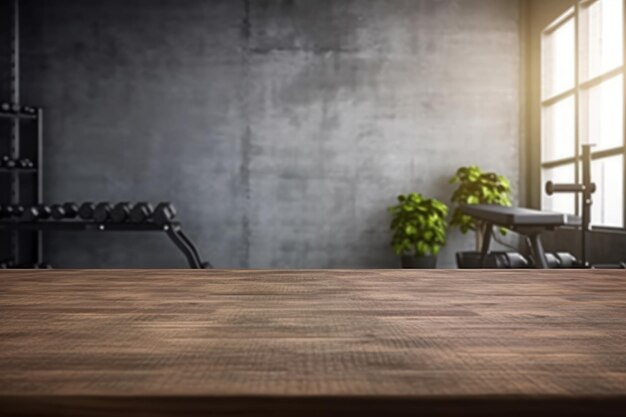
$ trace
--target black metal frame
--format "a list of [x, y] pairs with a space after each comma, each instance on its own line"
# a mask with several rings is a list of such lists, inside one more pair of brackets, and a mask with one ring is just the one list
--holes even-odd
[[573, 193], [582, 195], [582, 204], [581, 246], [581, 260], [582, 266], [586, 268], [590, 267], [589, 256], [589, 233], [591, 229], [591, 217], [592, 195], [596, 189], [596, 185], [591, 180], [591, 165], [592, 155], [591, 148], [593, 145], [585, 143], [582, 147], [582, 175], [583, 179], [582, 183], [568, 184], [553, 184], [550, 180], [546, 184], [545, 190], [548, 195], [555, 193]]
[[[7, 119], [11, 124], [10, 145], [5, 148], [12, 159], [27, 157], [35, 161], [35, 168], [0, 168], [0, 176], [10, 176], [10, 182], [1, 182], [7, 184], [8, 195], [0, 196], [0, 203], [27, 206], [43, 204], [43, 109], [32, 106], [25, 108], [20, 105], [20, 17], [19, 0], [13, 0], [11, 39], [11, 71], [10, 102], [7, 109], [0, 108], [0, 120]], [[0, 261], [11, 261], [13, 265], [37, 265], [42, 263], [43, 242], [42, 234], [47, 231], [148, 231], [165, 232], [169, 238], [183, 254], [191, 268], [211, 268], [210, 263], [202, 261], [194, 245], [184, 233], [178, 221], [165, 224], [147, 223], [138, 224], [126, 223], [100, 223], [84, 221], [52, 221], [26, 222], [5, 220], [0, 222], [0, 236], [6, 236], [5, 246], [0, 250], [0, 256], [5, 256], [1, 252], [7, 251], [7, 258]]]
[[[43, 112], [41, 108], [30, 107], [30, 111], [25, 111], [20, 102], [20, 15], [19, 0], [12, 0], [12, 9], [10, 73], [11, 77], [9, 105], [5, 110], [0, 109], [0, 120], [10, 123], [10, 136], [4, 146], [6, 155], [14, 159], [28, 158], [34, 161], [35, 168], [0, 168], [0, 176], [4, 177], [2, 181], [5, 187], [5, 194], [0, 198], [3, 204], [36, 205], [42, 203], [42, 188]], [[1, 238], [3, 243], [3, 261], [11, 260], [14, 264], [40, 264], [42, 260], [42, 241], [41, 230], [19, 230], [15, 229], [6, 231]]]
[[106, 232], [142, 231], [165, 232], [169, 238], [184, 255], [190, 267], [194, 269], [209, 268], [212, 266], [207, 262], [203, 262], [191, 240], [186, 236], [182, 230], [180, 223], [174, 222], [160, 225], [153, 223], [140, 223], [136, 224], [128, 223], [99, 223], [83, 221], [53, 221], [31, 222], [2, 221], [0, 224], [0, 231], [19, 232], [35, 232], [39, 233], [49, 231], [81, 231]]

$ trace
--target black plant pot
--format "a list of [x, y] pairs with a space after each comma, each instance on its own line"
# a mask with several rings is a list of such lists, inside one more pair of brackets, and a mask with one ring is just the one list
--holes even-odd
[[418, 257], [414, 256], [401, 256], [401, 262], [402, 268], [413, 269], [432, 269], [436, 268], [437, 257], [432, 255], [422, 256]]

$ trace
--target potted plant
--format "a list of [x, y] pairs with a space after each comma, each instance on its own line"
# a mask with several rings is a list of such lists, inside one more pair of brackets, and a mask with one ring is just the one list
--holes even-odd
[[387, 208], [392, 216], [390, 228], [393, 232], [391, 244], [396, 254], [401, 256], [402, 268], [435, 268], [437, 255], [442, 247], [446, 242], [446, 217], [448, 213], [448, 207], [439, 200], [424, 197], [417, 193], [397, 196], [398, 204]]
[[[458, 185], [451, 198], [452, 203], [456, 204], [451, 218], [450, 225], [459, 227], [460, 231], [464, 234], [471, 230], [475, 232], [476, 252], [463, 252], [457, 253], [457, 262], [459, 267], [479, 267], [480, 252], [485, 225], [477, 221], [471, 216], [465, 214], [460, 210], [460, 205], [483, 204], [495, 204], [505, 206], [511, 206], [510, 196], [511, 192], [510, 183], [506, 177], [492, 172], [483, 172], [478, 166], [473, 165], [465, 167], [460, 167], [449, 182]], [[504, 235], [507, 231], [501, 227], [500, 232]]]

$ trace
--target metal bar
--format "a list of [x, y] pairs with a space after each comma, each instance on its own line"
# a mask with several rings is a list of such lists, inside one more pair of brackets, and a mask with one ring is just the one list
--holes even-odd
[[[575, 157], [579, 158], [579, 147], [581, 142], [580, 121], [580, 69], [580, 7], [580, 3], [577, 2], [575, 6], [575, 14], [574, 18], [575, 32], [574, 40], [575, 44], [574, 58], [575, 86], [574, 85], [575, 94], [574, 98], [575, 102], [575, 109], [574, 113], [575, 119], [575, 124], [574, 128], [575, 136]], [[579, 207], [580, 205], [579, 197], [578, 193], [574, 195], [575, 205], [575, 214], [580, 215]], [[574, 163], [574, 181], [576, 184], [579, 180], [579, 168], [578, 163]]]
[[[626, 102], [626, 28], [626, 0], [623, 0], [623, 14], [622, 18], [623, 36], [622, 75], [623, 73], [623, 98]], [[624, 128], [623, 133], [623, 158], [622, 162], [623, 176], [623, 192], [622, 196], [623, 214], [623, 220], [622, 229], [626, 229], [626, 128]], [[626, 127], [626, 103], [623, 103], [623, 116], [624, 126]]]
[[577, 183], [555, 184], [550, 181], [546, 185], [546, 194], [551, 195], [554, 193], [578, 193], [584, 191], [584, 185]]
[[481, 257], [480, 262], [481, 268], [484, 268], [486, 259], [489, 252], [492, 234], [493, 223], [489, 222], [485, 222], [483, 225], [484, 228], [483, 233], [483, 237], [481, 249]]
[[[43, 204], [43, 130], [43, 109], [39, 108], [37, 110], [37, 139], [36, 137], [37, 145], [37, 155], [35, 163], [36, 163], [37, 177], [36, 185], [37, 189], [36, 198], [38, 204]], [[43, 232], [38, 229], [36, 239], [36, 256], [39, 264], [43, 262]]]
[[186, 241], [179, 235], [174, 227], [170, 227], [165, 230], [167, 234], [172, 241], [179, 249], [183, 253], [186, 258], [190, 268], [195, 269], [202, 269], [202, 262], [198, 259], [196, 257], [194, 253], [194, 248], [189, 246], [187, 241]]
[[37, 116], [35, 115], [19, 113], [14, 113], [10, 112], [0, 111], [0, 118], [23, 119], [28, 120], [30, 119], [35, 120]]
[[191, 241], [184, 233], [180, 227], [181, 226], [178, 226], [176, 232], [179, 236], [187, 245], [190, 248], [198, 262], [202, 265], [201, 257], [200, 256], [195, 246]]
[[589, 267], [588, 252], [588, 233], [590, 229], [591, 217], [592, 193], [594, 190], [591, 184], [591, 144], [586, 144], [582, 146], [583, 157], [582, 178], [583, 187], [582, 198], [583, 201], [582, 212], [581, 254], [582, 253], [581, 259], [583, 267]]
[[534, 233], [528, 236], [531, 244], [531, 248], [535, 262], [535, 267], [542, 269], [547, 269], [548, 267], [545, 254], [540, 235], [540, 233]]
[[[20, 62], [19, 49], [20, 45], [19, 38], [20, 31], [19, 24], [19, 0], [13, 0], [12, 30], [11, 49], [11, 97], [12, 105], [19, 108], [20, 98]], [[20, 123], [19, 118], [13, 118], [11, 128], [11, 140], [10, 153], [12, 158], [19, 159], [20, 139]], [[10, 186], [11, 190], [10, 200], [12, 204], [19, 204], [20, 200], [19, 179], [19, 174], [15, 171], [11, 176]], [[20, 235], [16, 232], [11, 233], [11, 253], [14, 263], [19, 264], [21, 255], [20, 250]]]
[[187, 260], [191, 268], [200, 269], [206, 266], [211, 267], [210, 263], [202, 261], [195, 246], [183, 232], [179, 222], [174, 222], [162, 225], [151, 223], [138, 224], [128, 223], [100, 223], [80, 221], [51, 221], [29, 222], [0, 221], [0, 230], [19, 231], [36, 231], [39, 233], [46, 231], [81, 231], [104, 232], [120, 232], [129, 231], [136, 232], [140, 231], [153, 232], [165, 232], [172, 241], [183, 254]]
[[28, 222], [0, 221], [0, 230], [35, 231], [39, 230], [44, 231], [137, 231], [156, 231], [154, 232], [164, 231], [168, 228], [180, 226], [177, 222], [161, 225], [153, 223], [136, 224], [130, 223], [102, 223], [79, 221], [50, 221]]
[[30, 173], [34, 174], [37, 172], [36, 169], [32, 168], [23, 168], [17, 167], [15, 168], [0, 168], [0, 173], [9, 173], [11, 174], [16, 172], [23, 173]]
[[19, 74], [20, 64], [19, 49], [20, 45], [19, 36], [20, 32], [19, 23], [19, 0], [14, 0], [13, 3], [12, 42], [11, 61], [11, 97], [13, 104], [19, 104], [20, 100], [20, 81]]

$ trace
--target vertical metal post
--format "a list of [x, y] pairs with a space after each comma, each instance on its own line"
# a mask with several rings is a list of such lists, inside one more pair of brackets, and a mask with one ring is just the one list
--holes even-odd
[[583, 179], [582, 177], [583, 190], [582, 195], [583, 199], [582, 212], [582, 220], [581, 249], [583, 267], [587, 268], [590, 264], [588, 258], [589, 258], [588, 247], [588, 234], [590, 230], [591, 216], [592, 194], [595, 191], [594, 186], [591, 182], [591, 144], [584, 144], [582, 147], [582, 160], [583, 164], [582, 171]]
[[20, 101], [19, 92], [19, 52], [19, 32], [20, 34], [19, 25], [19, 0], [14, 0], [13, 3], [12, 40], [11, 63], [11, 94], [12, 102], [17, 105]]
[[493, 224], [489, 222], [484, 222], [483, 225], [484, 226], [482, 244], [480, 249], [481, 253], [480, 264], [481, 268], [485, 268], [486, 264], [487, 255], [489, 254], [490, 247], [492, 234]]
[[[36, 204], [43, 204], [43, 109], [39, 108], [37, 110], [37, 139], [36, 137], [37, 145], [36, 168], [37, 172], [36, 191]], [[36, 233], [36, 260], [38, 264], [43, 263], [43, 232], [39, 229]]]
[[[581, 23], [580, 15], [582, 5], [577, 1], [575, 5], [574, 21], [575, 29], [574, 40], [575, 38], [574, 52], [575, 56], [574, 61], [575, 83], [574, 87], [575, 111], [574, 109], [575, 121], [575, 131], [574, 129], [575, 134], [574, 175], [575, 175], [573, 183], [578, 183], [580, 180], [580, 170], [578, 162], [580, 146], [582, 142], [581, 135], [580, 117], [581, 103], [581, 93], [580, 84], [581, 80], [580, 69], [580, 64], [581, 60], [580, 53], [580, 47], [581, 43], [580, 39]], [[579, 215], [580, 206], [579, 193], [574, 193], [575, 205], [575, 214]]]
[[[18, 106], [19, 110], [20, 100], [20, 41], [19, 37], [20, 33], [19, 20], [19, 0], [14, 0], [13, 5], [11, 45], [11, 99], [13, 106]], [[13, 159], [19, 159], [20, 143], [20, 121], [17, 117], [12, 120], [11, 135], [11, 143], [10, 154]], [[18, 171], [14, 171], [11, 175], [11, 194], [10, 198], [11, 204], [19, 204], [20, 200], [20, 180]], [[19, 232], [13, 231], [11, 237], [11, 254], [14, 262], [19, 264], [20, 256], [20, 245]]]
[[[623, 210], [623, 222], [622, 226], [626, 229], [626, 127], [623, 132], [622, 144], [623, 148], [622, 172], [623, 182], [622, 198]], [[626, 100], [626, 0], [624, 0], [622, 5], [623, 11], [622, 9], [623, 34], [622, 32], [623, 40], [623, 60], [622, 62], [623, 96]], [[626, 106], [623, 106], [623, 120], [626, 121]]]
[[[11, 99], [14, 106], [18, 106], [19, 111], [20, 99], [20, 55], [19, 50], [20, 46], [19, 9], [19, 0], [13, 0], [13, 7], [12, 37], [11, 64]], [[20, 121], [17, 117], [12, 120], [12, 126], [11, 157], [15, 159], [19, 159], [20, 137]], [[19, 176], [14, 172], [12, 180], [12, 204], [19, 204]]]
[[536, 232], [529, 235], [529, 237], [531, 244], [531, 248], [533, 253], [535, 264], [535, 268], [547, 269], [549, 267], [547, 261], [544, 248], [541, 239], [540, 232]]

